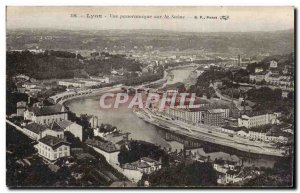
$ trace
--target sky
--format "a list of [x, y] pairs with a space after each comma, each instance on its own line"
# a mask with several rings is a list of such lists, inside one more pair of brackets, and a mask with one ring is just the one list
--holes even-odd
[[[235, 32], [258, 31], [272, 31], [294, 29], [294, 7], [291, 6], [287, 7], [124, 7], [120, 6], [112, 7], [92, 7], [52, 6], [48, 7], [44, 6], [25, 6], [21, 7], [17, 6], [8, 6], [6, 12], [6, 21], [7, 29], [38, 28], [63, 29], [74, 30], [96, 30], [119, 29], [129, 30], [132, 29], [156, 29], [177, 31], [198, 32]], [[148, 19], [140, 18], [125, 18], [120, 16], [133, 16], [131, 15], [144, 16], [153, 16]], [[228, 20], [221, 20], [220, 16], [228, 16]], [[174, 18], [171, 16], [184, 16], [184, 19]], [[78, 17], [71, 17], [71, 14], [76, 14]], [[111, 15], [117, 15], [117, 18], [112, 18]], [[98, 17], [90, 18], [92, 15], [97, 15]], [[209, 19], [206, 17], [213, 17], [218, 19]], [[163, 16], [160, 18], [154, 18], [154, 16]], [[170, 18], [164, 18], [165, 14]], [[206, 19], [199, 19], [200, 16]], [[101, 14], [103, 18], [98, 18]]]

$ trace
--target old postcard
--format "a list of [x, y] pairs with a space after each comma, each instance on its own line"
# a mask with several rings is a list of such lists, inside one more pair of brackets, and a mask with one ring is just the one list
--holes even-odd
[[7, 6], [6, 11], [6, 183], [9, 188], [205, 188], [293, 188], [295, 175], [295, 104], [294, 7], [129, 7], [123, 6], [107, 7], [91, 6], [87, 7], [59, 6]]

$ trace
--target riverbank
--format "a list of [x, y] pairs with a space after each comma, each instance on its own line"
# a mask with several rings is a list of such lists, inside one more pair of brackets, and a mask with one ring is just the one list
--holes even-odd
[[225, 135], [217, 134], [208, 131], [210, 129], [202, 128], [190, 125], [180, 125], [173, 121], [168, 121], [155, 115], [150, 112], [142, 110], [142, 112], [136, 111], [135, 110], [135, 114], [143, 120], [149, 123], [172, 132], [192, 138], [204, 141], [211, 143], [220, 145], [236, 149], [245, 152], [253, 154], [261, 154], [271, 156], [284, 157], [284, 150], [274, 148], [270, 146], [266, 146], [269, 144], [259, 144], [256, 142], [247, 141], [240, 139], [239, 140], [231, 138]]

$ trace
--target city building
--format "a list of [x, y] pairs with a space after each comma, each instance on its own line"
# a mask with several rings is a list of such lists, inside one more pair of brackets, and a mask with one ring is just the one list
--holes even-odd
[[46, 129], [47, 131], [47, 127], [43, 125], [36, 123], [30, 123], [23, 127], [23, 130], [24, 134], [25, 134], [32, 139], [36, 140], [40, 140], [38, 139], [42, 138], [42, 134]]
[[83, 131], [82, 126], [74, 122], [72, 122], [68, 120], [60, 120], [62, 121], [54, 122], [64, 131], [68, 131], [74, 135], [74, 137], [78, 137], [80, 140], [81, 142], [83, 139]]
[[101, 120], [97, 117], [99, 116], [90, 116], [88, 120], [91, 127], [94, 128], [95, 128], [101, 125]]
[[57, 105], [47, 106], [40, 106], [40, 105], [29, 108], [24, 112], [24, 120], [28, 120], [41, 124], [45, 124], [49, 125], [55, 121], [66, 120], [68, 119], [68, 114], [64, 106], [59, 104], [55, 104]]
[[17, 110], [17, 116], [24, 116], [24, 113], [27, 107], [27, 103], [24, 101], [21, 101], [17, 102], [17, 106], [16, 104]]
[[101, 82], [102, 83], [109, 83], [109, 77], [98, 77], [93, 76], [89, 77], [93, 80], [96, 80]]
[[98, 136], [103, 138], [104, 137], [107, 135], [109, 135], [117, 131], [117, 128], [115, 127], [110, 127], [106, 124], [103, 124], [99, 127], [94, 128], [93, 132], [94, 134], [94, 136]]
[[229, 109], [210, 109], [204, 112], [201, 116], [201, 119], [202, 117], [201, 123], [206, 125], [219, 126], [223, 125], [225, 122], [225, 118], [228, 118], [229, 116]]
[[68, 81], [66, 80], [62, 80], [58, 82], [58, 85], [69, 87], [69, 86], [81, 88], [85, 86], [85, 83], [84, 82], [76, 81], [70, 81], [72, 80]]
[[89, 87], [94, 86], [98, 86], [102, 84], [102, 82], [97, 80], [87, 79], [83, 79], [79, 81], [85, 84], [84, 85], [84, 86]]
[[272, 60], [271, 62], [270, 60], [270, 68], [277, 68], [278, 66], [278, 65], [277, 61]]
[[38, 140], [38, 144], [34, 146], [36, 147], [38, 151], [38, 154], [42, 157], [47, 160], [54, 161], [62, 157], [66, 157], [70, 156], [70, 143], [69, 143], [63, 139], [59, 138], [49, 135], [46, 136]]
[[225, 178], [225, 182], [226, 184], [231, 183], [236, 183], [241, 181], [244, 180], [240, 177], [239, 176], [240, 171], [228, 170], [226, 173]]
[[263, 68], [257, 67], [255, 69], [255, 73], [259, 73], [264, 71]]
[[278, 121], [277, 117], [279, 117], [274, 113], [272, 114], [268, 113], [259, 112], [255, 113], [250, 113], [242, 115], [240, 116], [242, 117], [238, 118], [238, 125], [239, 127], [243, 127], [250, 128], [259, 126], [269, 124], [273, 124], [277, 122]]
[[143, 157], [138, 160], [134, 162], [124, 164], [123, 167], [125, 169], [132, 169], [140, 171], [142, 173], [147, 174], [151, 174], [151, 173], [160, 169], [161, 169], [162, 165], [163, 164], [159, 161], [157, 161], [148, 157]]
[[203, 111], [202, 111], [198, 108], [165, 108], [164, 110], [163, 108], [162, 114], [172, 119], [173, 120], [177, 120], [192, 124], [201, 124], [201, 119]]
[[95, 151], [103, 155], [108, 163], [115, 164], [119, 163], [118, 159], [118, 155], [120, 151], [120, 150], [116, 145], [111, 142], [105, 141], [101, 141], [93, 139], [88, 139], [84, 142], [89, 146], [92, 147]]
[[258, 72], [260, 73], [250, 74], [249, 80], [250, 78], [250, 81], [260, 82], [264, 81], [267, 74], [266, 72]]

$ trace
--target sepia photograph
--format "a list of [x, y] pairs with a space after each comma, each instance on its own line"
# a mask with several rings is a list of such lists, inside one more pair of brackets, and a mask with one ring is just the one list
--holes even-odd
[[46, 188], [57, 189], [65, 188], [96, 189], [155, 189], [193, 188], [198, 189], [288, 189], [295, 188], [296, 165], [295, 160], [295, 113], [295, 73], [295, 7], [291, 6], [6, 6], [6, 135], [6, 167], [6, 186], [10, 189]]

